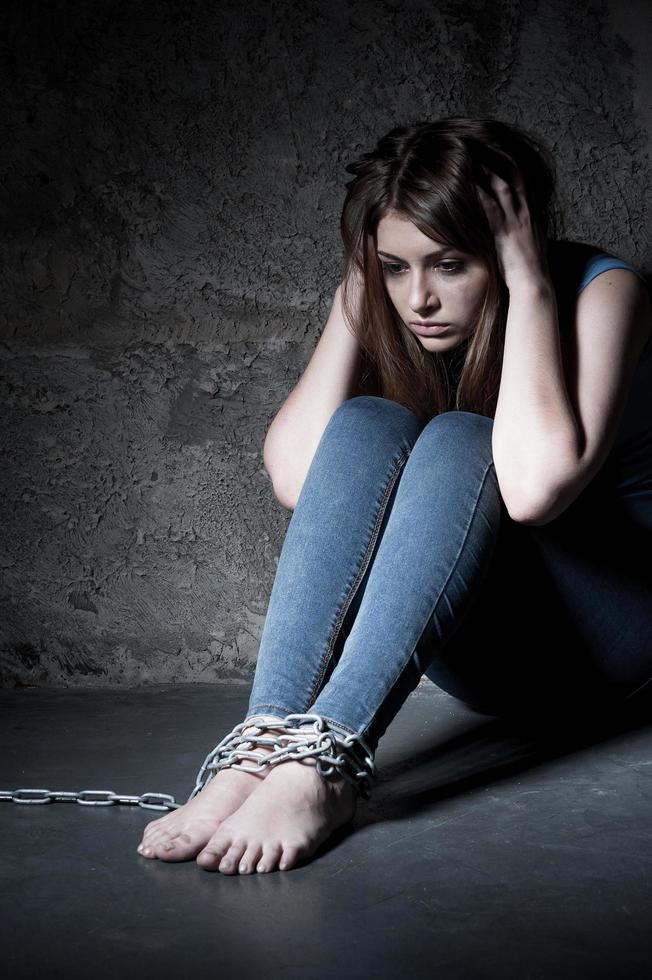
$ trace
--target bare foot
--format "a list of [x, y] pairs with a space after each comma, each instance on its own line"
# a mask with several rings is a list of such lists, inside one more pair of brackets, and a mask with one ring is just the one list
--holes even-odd
[[[147, 858], [157, 858], [167, 861], [185, 861], [195, 857], [211, 838], [223, 821], [237, 810], [270, 773], [266, 768], [260, 773], [250, 773], [231, 768], [226, 768], [217, 772], [213, 777], [191, 801], [146, 825], [142, 840], [137, 849], [138, 853]], [[266, 752], [272, 751], [271, 747], [260, 747], [257, 751]], [[267, 721], [280, 720], [272, 716], [265, 716]], [[243, 735], [251, 730], [252, 726], [244, 730]], [[255, 764], [247, 760], [246, 764]]]
[[197, 857], [197, 863], [207, 870], [217, 870], [227, 874], [267, 872], [277, 869], [288, 870], [310, 855], [339, 827], [351, 820], [355, 812], [357, 796], [355, 788], [345, 779], [327, 780], [318, 773], [312, 760], [288, 761], [272, 767], [266, 778], [236, 811], [223, 821]]

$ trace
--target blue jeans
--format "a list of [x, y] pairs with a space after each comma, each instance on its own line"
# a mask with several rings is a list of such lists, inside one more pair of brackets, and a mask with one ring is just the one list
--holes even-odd
[[491, 447], [493, 419], [469, 412], [447, 411], [423, 426], [414, 413], [398, 403], [370, 395], [347, 400], [334, 412], [318, 445], [285, 537], [265, 620], [247, 715], [321, 714], [336, 732], [360, 735], [374, 752], [380, 737], [424, 673], [440, 687], [482, 713], [497, 715], [542, 714], [620, 701], [645, 684], [652, 674], [652, 594], [648, 570], [650, 534], [630, 524], [597, 477], [558, 519], [541, 526], [518, 524], [509, 517], [498, 487]]

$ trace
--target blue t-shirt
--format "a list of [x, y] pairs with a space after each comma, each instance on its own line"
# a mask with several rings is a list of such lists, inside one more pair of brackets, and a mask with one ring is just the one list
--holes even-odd
[[[635, 520], [652, 530], [652, 335], [642, 351], [632, 379], [627, 400], [612, 448], [600, 472], [601, 479], [605, 479]], [[548, 247], [548, 260], [558, 302], [560, 331], [562, 335], [569, 327], [576, 297], [595, 277], [608, 270], [619, 268], [628, 269], [645, 281], [641, 272], [628, 262], [594, 247], [582, 243], [566, 241], [550, 241]]]

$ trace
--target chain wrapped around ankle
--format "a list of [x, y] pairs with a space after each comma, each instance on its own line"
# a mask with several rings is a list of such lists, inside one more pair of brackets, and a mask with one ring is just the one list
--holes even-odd
[[[287, 761], [295, 761], [310, 758], [314, 759], [318, 773], [326, 779], [334, 775], [342, 777], [352, 784], [363, 798], [369, 798], [376, 770], [371, 751], [358, 735], [341, 735], [333, 730], [322, 716], [314, 714], [291, 714], [282, 719], [270, 721], [263, 715], [252, 716], [238, 725], [208, 754], [198, 773], [195, 786], [186, 802], [194, 798], [220, 769], [229, 767], [248, 772], [259, 773], [271, 766]], [[253, 728], [248, 734], [243, 735], [244, 728]], [[270, 752], [261, 751], [260, 747], [272, 748]]]

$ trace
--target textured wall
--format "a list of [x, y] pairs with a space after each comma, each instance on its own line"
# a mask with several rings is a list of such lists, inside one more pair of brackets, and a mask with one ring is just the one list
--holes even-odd
[[1, 643], [3, 684], [120, 684], [251, 676], [278, 555], [290, 515], [276, 502], [260, 454], [267, 426], [300, 375], [321, 332], [342, 267], [338, 225], [347, 160], [395, 124], [454, 113], [493, 114], [542, 133], [557, 156], [569, 237], [597, 242], [649, 269], [651, 81], [649, 61], [652, 21], [646, 2], [573, 4], [565, 0], [415, 0], [301, 1], [96, 0], [24, 1], [4, 6], [2, 185], [2, 464]]

